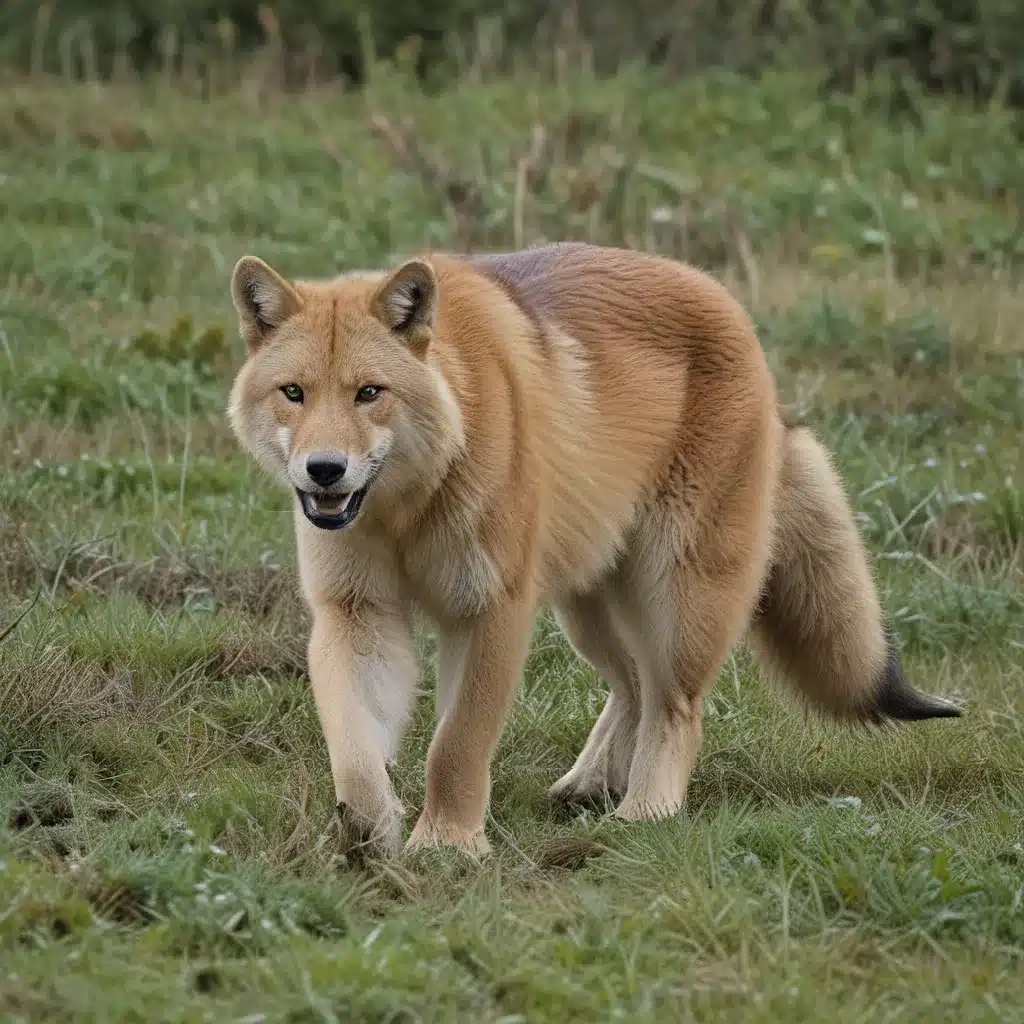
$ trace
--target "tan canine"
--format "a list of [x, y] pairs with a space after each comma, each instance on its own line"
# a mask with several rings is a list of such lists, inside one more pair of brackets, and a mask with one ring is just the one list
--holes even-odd
[[249, 355], [232, 388], [229, 419], [243, 446], [293, 493], [302, 589], [314, 616], [309, 652], [310, 672], [347, 842], [389, 855], [402, 845], [402, 811], [387, 774], [407, 721], [418, 678], [411, 619], [418, 610], [439, 630], [437, 726], [427, 757], [425, 804], [408, 846], [446, 844], [485, 853], [490, 764], [520, 677], [539, 604], [551, 603], [570, 642], [610, 687], [607, 702], [574, 766], [553, 786], [552, 794], [569, 800], [614, 793], [620, 818], [669, 816], [681, 808], [702, 737], [702, 701], [731, 647], [745, 635], [769, 666], [780, 670], [812, 706], [843, 720], [919, 719], [960, 715], [954, 705], [917, 693], [905, 680], [877, 598], [867, 556], [831, 459], [807, 429], [785, 426], [763, 352], [746, 313], [721, 285], [693, 268], [653, 255], [574, 244], [471, 259], [440, 256], [411, 260], [389, 273], [363, 272], [320, 283], [289, 283], [260, 260], [246, 256], [235, 267], [231, 289]]

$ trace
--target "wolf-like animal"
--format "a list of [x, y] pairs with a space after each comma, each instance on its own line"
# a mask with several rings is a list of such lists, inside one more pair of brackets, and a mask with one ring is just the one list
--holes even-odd
[[391, 271], [351, 273], [331, 280], [291, 283], [254, 256], [243, 257], [233, 271], [232, 292], [248, 354], [232, 388], [228, 417], [242, 445], [293, 493], [300, 580], [313, 617], [308, 664], [347, 843], [387, 856], [401, 849], [403, 813], [387, 771], [409, 716], [418, 677], [411, 618], [418, 609], [439, 631], [437, 725], [427, 758], [425, 803], [407, 845], [453, 845], [478, 856], [489, 849], [484, 827], [491, 761], [520, 678], [538, 606], [549, 603], [572, 646], [608, 683], [608, 699], [573, 767], [552, 787], [552, 796], [575, 800], [613, 794], [621, 819], [661, 818], [681, 809], [702, 738], [702, 701], [732, 646], [742, 638], [811, 705], [833, 718], [861, 722], [958, 716], [956, 706], [914, 690], [904, 678], [851, 509], [829, 455], [807, 428], [786, 425], [766, 358], [744, 309], [719, 282], [693, 267], [650, 254], [579, 244], [468, 258], [439, 254], [410, 259]]

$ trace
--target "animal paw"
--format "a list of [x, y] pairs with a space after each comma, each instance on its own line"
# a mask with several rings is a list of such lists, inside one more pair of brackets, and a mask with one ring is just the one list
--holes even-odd
[[665, 798], [644, 800], [628, 796], [615, 809], [614, 816], [624, 821], [654, 821], [665, 820], [674, 816], [681, 810], [683, 805], [680, 801]]
[[563, 776], [548, 789], [548, 799], [557, 802], [571, 804], [601, 803], [606, 799], [607, 791], [604, 776], [596, 774], [577, 773], [574, 768]]
[[460, 826], [429, 820], [421, 815], [404, 848], [408, 852], [440, 847], [446, 847], [458, 849], [474, 859], [481, 859], [491, 852], [491, 847], [482, 827], [475, 830], [468, 830]]
[[401, 846], [401, 814], [395, 808], [376, 822], [360, 814], [351, 804], [341, 801], [336, 805], [337, 825], [340, 850], [354, 865], [361, 865], [372, 859], [388, 859], [397, 855]]

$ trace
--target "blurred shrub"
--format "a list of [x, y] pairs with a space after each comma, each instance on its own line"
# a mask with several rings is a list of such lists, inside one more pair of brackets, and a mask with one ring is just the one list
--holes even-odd
[[41, 4], [35, 0], [6, 0], [0, 7], [0, 60], [25, 67], [42, 66], [50, 70], [90, 73], [93, 60], [98, 75], [110, 74], [118, 55], [124, 55], [132, 67], [179, 66], [184, 62], [208, 60], [266, 45], [281, 46], [286, 66], [293, 70], [314, 59], [324, 73], [341, 73], [359, 79], [367, 56], [361, 26], [368, 17], [372, 41], [380, 56], [391, 56], [402, 41], [418, 35], [425, 45], [425, 61], [439, 61], [444, 38], [468, 27], [481, 11], [501, 5], [480, 0], [280, 0], [266, 4], [244, 0], [56, 0]]
[[[281, 47], [281, 66], [290, 77], [340, 73], [357, 80], [364, 76], [369, 41], [377, 55], [391, 58], [405, 42], [422, 75], [452, 73], [454, 51], [493, 65], [517, 55], [527, 57], [585, 46], [599, 71], [630, 61], [650, 62], [676, 74], [711, 66], [754, 72], [771, 64], [797, 64], [828, 69], [833, 86], [848, 87], [861, 72], [888, 65], [929, 88], [956, 91], [981, 100], [1000, 97], [1024, 104], [1024, 4], [1017, 0], [700, 0], [579, 0], [553, 4], [546, 0], [280, 0], [266, 5], [244, 0], [54, 0], [6, 0], [0, 7], [0, 61], [23, 68], [42, 67], [74, 74], [109, 74], [119, 54], [136, 69], [205, 59], [264, 46]], [[481, 35], [482, 23], [498, 29]]]

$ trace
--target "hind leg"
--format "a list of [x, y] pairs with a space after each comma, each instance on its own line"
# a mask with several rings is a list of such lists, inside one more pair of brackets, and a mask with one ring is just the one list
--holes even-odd
[[574, 597], [560, 603], [556, 609], [556, 618], [573, 647], [607, 682], [611, 690], [603, 709], [574, 765], [549, 791], [553, 798], [574, 801], [599, 797], [609, 791], [620, 795], [626, 791], [639, 713], [639, 697], [635, 662], [628, 653], [612, 615], [606, 595], [597, 592]]
[[615, 813], [626, 820], [666, 817], [681, 810], [702, 739], [702, 703], [731, 647], [741, 637], [756, 599], [765, 564], [767, 546], [756, 530], [707, 539], [700, 545], [687, 544], [679, 522], [670, 509], [659, 509], [642, 523], [636, 541], [616, 581], [627, 644], [637, 663], [641, 710], [626, 794]]

